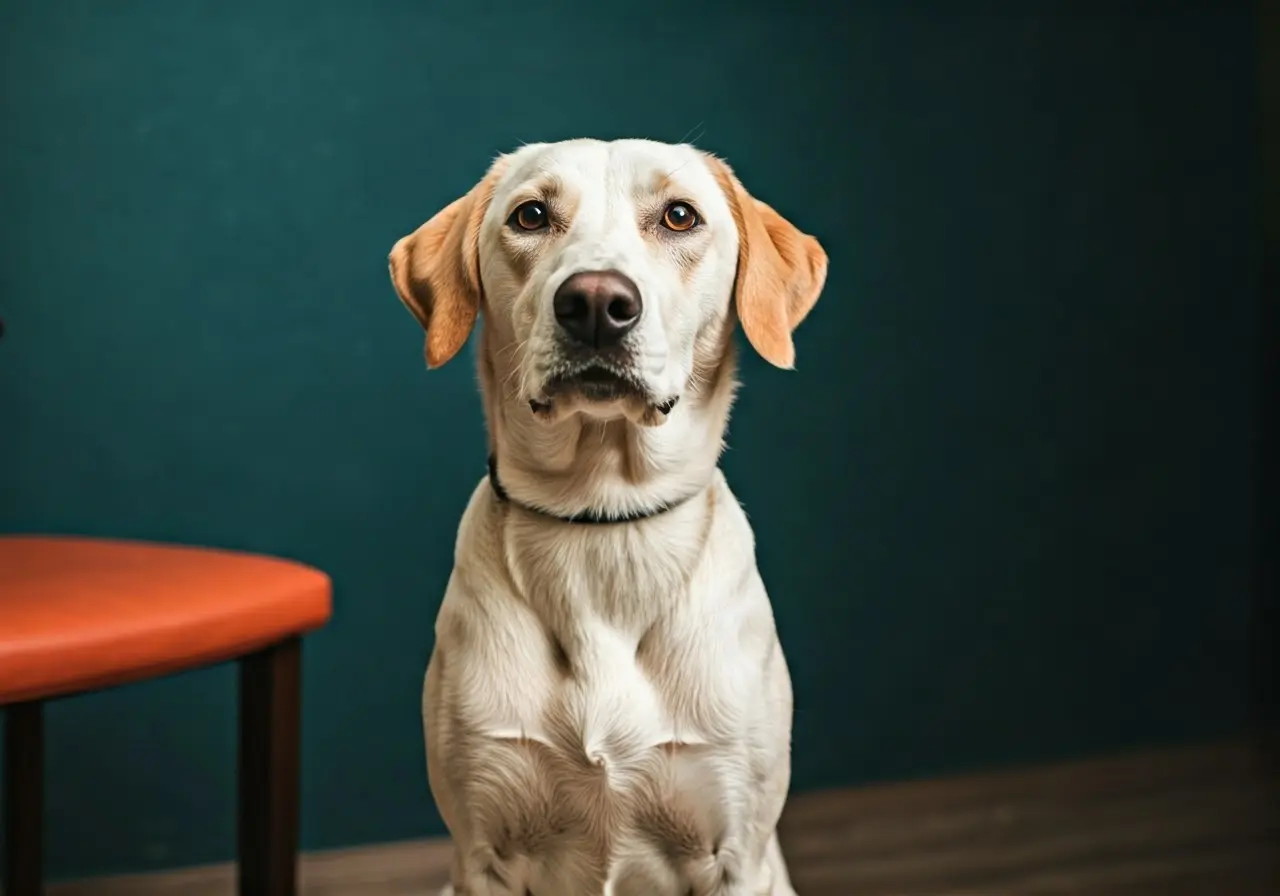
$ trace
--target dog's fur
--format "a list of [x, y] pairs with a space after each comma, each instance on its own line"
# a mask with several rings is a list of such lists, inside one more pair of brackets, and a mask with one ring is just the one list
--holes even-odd
[[[827, 259], [819, 244], [746, 191], [723, 162], [692, 147], [635, 140], [531, 144], [498, 159], [478, 185], [393, 247], [389, 269], [399, 297], [425, 328], [427, 366], [443, 365], [463, 347], [480, 312], [479, 369], [490, 443], [507, 501], [485, 479], [475, 488], [457, 534], [455, 565], [436, 623], [436, 641], [425, 679], [423, 709], [430, 787], [456, 846], [452, 890], [459, 896], [687, 896], [782, 896], [793, 893], [775, 832], [790, 780], [791, 685], [769, 601], [755, 564], [753, 531], [716, 465], [736, 384], [732, 330], [736, 319], [756, 351], [777, 367], [793, 366], [792, 332], [816, 302], [825, 280]], [[644, 300], [643, 313], [618, 353], [584, 360], [570, 351], [552, 309], [554, 293], [569, 275], [584, 271], [619, 271], [633, 280]], [[582, 367], [599, 363], [627, 387], [603, 397], [574, 385]], [[513, 210], [532, 199], [543, 203], [549, 226], [531, 233], [513, 222]], [[664, 226], [664, 211], [678, 201], [696, 210], [700, 224], [681, 233]], [[580, 524], [557, 518], [582, 513], [631, 518], [667, 506], [671, 508], [628, 523]]]

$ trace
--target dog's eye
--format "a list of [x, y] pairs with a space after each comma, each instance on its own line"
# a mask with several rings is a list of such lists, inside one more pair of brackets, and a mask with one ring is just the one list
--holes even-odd
[[514, 210], [508, 222], [512, 226], [525, 231], [536, 231], [547, 227], [549, 223], [549, 215], [544, 204], [534, 199], [523, 203]]
[[700, 223], [699, 216], [692, 206], [682, 202], [675, 202], [666, 207], [662, 221], [663, 226], [672, 231], [679, 232], [688, 231]]

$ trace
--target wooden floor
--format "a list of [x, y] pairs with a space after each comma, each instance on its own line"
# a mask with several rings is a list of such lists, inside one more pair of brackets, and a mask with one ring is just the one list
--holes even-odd
[[[799, 896], [1278, 896], [1280, 892], [1280, 774], [1247, 746], [1231, 744], [1184, 749], [959, 778], [797, 795], [784, 816], [781, 837]], [[443, 883], [449, 855], [448, 843], [428, 841], [305, 856], [302, 866], [304, 896], [427, 896]], [[152, 876], [81, 882], [50, 887], [51, 896], [229, 896], [233, 891], [231, 867], [223, 866]]]

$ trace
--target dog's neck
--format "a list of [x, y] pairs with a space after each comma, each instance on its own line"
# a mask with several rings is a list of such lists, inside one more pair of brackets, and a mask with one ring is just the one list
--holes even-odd
[[585, 518], [596, 520], [642, 518], [680, 504], [702, 492], [713, 482], [736, 385], [733, 342], [727, 334], [706, 348], [707, 362], [696, 371], [683, 397], [660, 426], [641, 426], [624, 419], [598, 420], [576, 413], [554, 421], [539, 419], [507, 383], [515, 379], [493, 359], [512, 354], [483, 341], [491, 338], [486, 327], [482, 330], [479, 368], [491, 454], [500, 475], [501, 488], [513, 503], [562, 519]]

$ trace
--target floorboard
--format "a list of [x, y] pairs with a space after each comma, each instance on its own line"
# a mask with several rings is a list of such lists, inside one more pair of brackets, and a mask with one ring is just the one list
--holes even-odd
[[[796, 795], [784, 815], [780, 834], [799, 896], [1277, 896], [1280, 892], [1280, 772], [1247, 744], [1232, 743], [1145, 752], [1109, 758], [950, 778]], [[445, 881], [450, 851], [447, 841], [420, 841], [304, 856], [301, 873], [303, 896], [425, 896]], [[230, 865], [151, 875], [73, 882], [50, 887], [50, 896], [230, 896], [235, 878]]]

